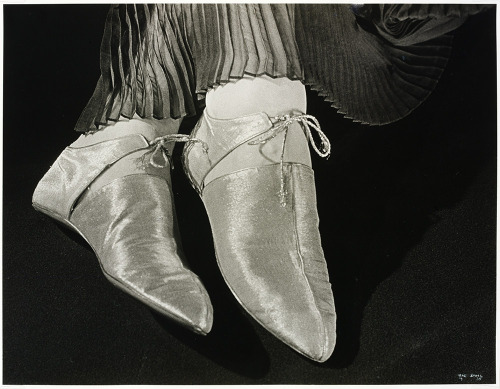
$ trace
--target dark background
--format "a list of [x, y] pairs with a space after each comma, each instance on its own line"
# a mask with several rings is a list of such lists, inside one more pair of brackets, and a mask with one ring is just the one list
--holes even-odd
[[[312, 92], [308, 112], [316, 115], [333, 144], [333, 156], [327, 161], [314, 157], [322, 235], [338, 312], [338, 345], [331, 359], [320, 365], [297, 354], [264, 330], [237, 305], [217, 270], [208, 221], [203, 206], [180, 169], [180, 147], [175, 153], [174, 188], [184, 246], [192, 267], [205, 283], [214, 305], [215, 317], [213, 332], [204, 338], [179, 328], [106, 282], [89, 247], [31, 209], [31, 196], [36, 184], [63, 148], [77, 137], [72, 128], [92, 92], [99, 75], [99, 46], [108, 6], [94, 5], [4, 5], [5, 29], [4, 64], [3, 327], [3, 378], [5, 384], [294, 384], [495, 383], [496, 187], [496, 115], [495, 10], [473, 17], [457, 31], [451, 60], [434, 94], [410, 116], [394, 124], [382, 127], [361, 126], [344, 119]], [[188, 132], [195, 119], [184, 121], [184, 132]]]

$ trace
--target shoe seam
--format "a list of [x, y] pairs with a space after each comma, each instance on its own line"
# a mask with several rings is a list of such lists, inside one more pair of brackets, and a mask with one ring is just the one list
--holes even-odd
[[[326, 327], [322, 316], [317, 305], [317, 300], [314, 295], [311, 285], [305, 271], [304, 260], [301, 252], [300, 245], [301, 238], [300, 240], [297, 224], [296, 205], [296, 196], [292, 195], [291, 207], [292, 209], [293, 221], [294, 235], [296, 243], [296, 248], [301, 264], [301, 270], [311, 296], [314, 302], [315, 312], [319, 319], [318, 326], [322, 334], [323, 343], [321, 346], [321, 354], [319, 359], [322, 359], [326, 352], [326, 342], [323, 341], [328, 337], [326, 330]], [[291, 183], [292, 193], [294, 193], [295, 176], [296, 172], [294, 171], [293, 166], [290, 166], [291, 174]]]
[[[147, 173], [133, 172], [135, 173], [126, 174], [122, 176], [116, 178], [107, 183], [101, 187], [85, 198], [85, 201], [90, 201], [98, 195], [102, 194], [103, 191], [112, 184], [119, 180], [127, 179], [133, 176], [146, 176], [155, 179], [159, 180], [166, 184], [170, 191], [173, 193], [170, 185], [167, 180], [166, 180], [160, 176], [153, 174]], [[85, 194], [85, 189], [76, 199], [73, 203], [71, 210], [67, 218], [69, 220], [73, 214], [76, 209], [80, 206], [82, 202], [78, 200]]]
[[[214, 182], [221, 179], [227, 179], [230, 175], [243, 172], [249, 170], [257, 169], [262, 168], [267, 168], [272, 166], [281, 165], [279, 161], [276, 163], [268, 164], [264, 165], [249, 167], [247, 167], [230, 172], [222, 175], [214, 179], [204, 186], [203, 187], [201, 191], [203, 194], [203, 191], [207, 188]], [[283, 166], [291, 166], [298, 165], [309, 169], [312, 171], [311, 167], [305, 164], [298, 162], [285, 162], [284, 161]]]

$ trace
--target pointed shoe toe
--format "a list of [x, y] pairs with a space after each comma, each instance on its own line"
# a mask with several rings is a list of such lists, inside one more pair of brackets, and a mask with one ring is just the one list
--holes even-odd
[[[196, 275], [183, 265], [183, 255], [176, 241], [173, 223], [175, 212], [171, 201], [165, 201], [173, 195], [162, 178], [149, 175], [130, 175], [113, 181], [99, 190], [76, 207], [72, 215], [71, 220], [87, 238], [97, 254], [104, 274], [117, 286], [163, 314], [200, 333], [206, 333], [211, 329], [213, 313], [208, 294]], [[142, 196], [141, 202], [136, 200]]]
[[297, 164], [287, 164], [283, 167], [287, 170], [286, 205], [282, 206], [278, 195], [280, 187], [279, 177], [281, 166], [277, 164], [235, 172], [216, 179], [207, 185], [203, 193], [203, 198], [212, 227], [218, 264], [227, 284], [242, 306], [260, 323], [278, 338], [300, 353], [318, 362], [323, 362], [329, 358], [334, 349], [336, 337], [335, 326], [336, 318], [333, 296], [319, 236], [314, 187], [313, 170], [306, 166]]
[[164, 311], [169, 313], [175, 317], [177, 321], [185, 323], [185, 326], [200, 334], [204, 335], [208, 334], [211, 330], [213, 322], [213, 310], [207, 293], [196, 275], [191, 273], [191, 280], [187, 277], [189, 273], [182, 271], [182, 276], [175, 280], [162, 280], [162, 284], [157, 288], [151, 288], [145, 291], [145, 295], [150, 299], [157, 302], [162, 305]]
[[154, 269], [144, 271], [122, 272], [118, 274], [114, 268], [104, 270], [105, 274], [115, 285], [133, 295], [152, 308], [173, 319], [182, 325], [197, 333], [204, 335], [208, 334], [212, 328], [213, 318], [213, 309], [208, 295], [198, 277], [190, 271], [184, 268], [164, 270]]
[[140, 135], [104, 142], [80, 149], [68, 148], [62, 153], [38, 185], [33, 196], [33, 207], [61, 222], [81, 235], [89, 244], [96, 254], [103, 272], [107, 279], [120, 289], [169, 318], [199, 334], [207, 334], [212, 327], [213, 311], [209, 296], [198, 277], [187, 268], [179, 242], [172, 191], [167, 180], [154, 169], [140, 169], [122, 177], [114, 179], [99, 189], [86, 193], [87, 188], [99, 174], [121, 157], [137, 150], [149, 151], [152, 146]]

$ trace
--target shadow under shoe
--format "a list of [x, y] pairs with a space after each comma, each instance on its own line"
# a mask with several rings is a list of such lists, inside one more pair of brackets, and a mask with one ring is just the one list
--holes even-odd
[[215, 120], [204, 116], [191, 135], [204, 140], [203, 134], [220, 134], [219, 124], [231, 127], [231, 141], [207, 142], [209, 150], [205, 152], [195, 143], [185, 148], [184, 157], [185, 167], [194, 187], [198, 190], [210, 219], [218, 265], [227, 284], [238, 301], [252, 317], [282, 341], [300, 353], [318, 362], [325, 362], [334, 350], [336, 317], [333, 298], [318, 228], [319, 221], [316, 206], [314, 175], [311, 167], [298, 163], [274, 163], [261, 166], [244, 168], [214, 179], [206, 184], [205, 179], [211, 170], [238, 146], [248, 142], [272, 128], [273, 124], [265, 114], [258, 114], [235, 120]]
[[39, 183], [33, 195], [34, 208], [61, 222], [81, 235], [89, 244], [96, 254], [105, 276], [116, 286], [166, 316], [200, 334], [207, 334], [212, 327], [213, 312], [209, 297], [199, 278], [185, 266], [180, 246], [176, 242], [176, 220], [171, 189], [166, 180], [150, 168], [138, 168], [129, 175], [115, 179], [94, 192], [85, 194], [87, 188], [103, 171], [123, 157], [141, 149], [146, 153], [152, 146], [143, 135], [133, 135], [80, 148], [67, 147]]

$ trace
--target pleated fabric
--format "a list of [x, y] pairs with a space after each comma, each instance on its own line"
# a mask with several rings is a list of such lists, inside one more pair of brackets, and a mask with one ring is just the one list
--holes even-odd
[[[365, 24], [347, 7], [336, 5], [321, 5], [314, 7], [297, 7], [297, 38], [304, 69], [306, 83], [316, 90], [342, 114], [355, 121], [376, 125], [391, 123], [407, 115], [419, 105], [433, 90], [447, 62], [450, 53], [451, 35], [443, 35], [430, 41], [403, 46], [395, 46], [379, 35], [371, 31], [373, 24]], [[325, 34], [321, 29], [310, 29], [311, 24], [320, 25], [328, 31], [334, 30], [336, 34]], [[347, 28], [335, 28], [342, 24]]]
[[299, 80], [315, 89], [342, 114], [353, 120], [373, 125], [391, 123], [407, 115], [426, 99], [434, 88], [445, 66], [450, 53], [451, 37], [448, 33], [462, 24], [469, 15], [481, 11], [484, 7], [473, 5], [380, 5], [351, 6], [342, 4], [157, 4], [138, 5], [111, 5], [107, 19], [101, 47], [101, 75], [93, 95], [77, 123], [76, 130], [81, 132], [94, 131], [109, 121], [117, 121], [121, 116], [131, 118], [135, 113], [144, 118], [177, 118], [195, 115], [203, 106], [204, 95], [210, 89], [244, 77], [265, 75]]

